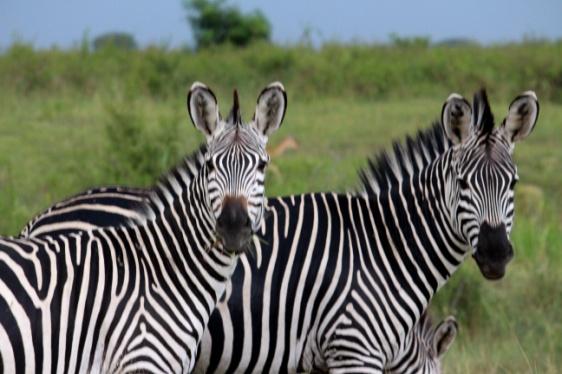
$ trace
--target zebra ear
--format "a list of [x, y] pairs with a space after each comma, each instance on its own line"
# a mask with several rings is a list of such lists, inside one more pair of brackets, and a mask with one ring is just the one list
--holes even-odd
[[220, 117], [217, 100], [215, 94], [205, 85], [199, 82], [195, 82], [191, 87], [187, 97], [187, 102], [188, 112], [191, 120], [197, 129], [204, 133], [208, 140], [222, 130], [223, 124]]
[[255, 110], [253, 125], [263, 136], [268, 137], [280, 127], [285, 115], [287, 104], [287, 98], [285, 90], [283, 86], [280, 82], [274, 82], [265, 87], [258, 97], [256, 111]]
[[472, 109], [470, 103], [460, 95], [453, 92], [447, 99], [443, 106], [441, 117], [442, 125], [447, 136], [454, 144], [459, 144], [466, 140], [470, 134], [472, 126], [471, 122], [472, 114]]
[[502, 124], [501, 129], [510, 142], [514, 143], [527, 137], [531, 133], [535, 126], [539, 113], [539, 105], [537, 95], [532, 91], [526, 91], [513, 100], [509, 107], [508, 114]]
[[436, 327], [435, 332], [433, 338], [433, 346], [434, 350], [439, 358], [443, 356], [449, 349], [453, 342], [458, 332], [458, 325], [455, 318], [453, 316], [449, 316], [444, 320]]

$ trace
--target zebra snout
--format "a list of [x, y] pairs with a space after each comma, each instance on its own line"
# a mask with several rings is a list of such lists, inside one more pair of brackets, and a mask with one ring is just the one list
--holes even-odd
[[246, 199], [242, 197], [226, 197], [223, 202], [223, 207], [220, 215], [217, 221], [217, 233], [223, 244], [227, 250], [236, 252], [243, 250], [251, 238], [252, 230], [251, 220], [248, 214]]
[[514, 256], [513, 248], [508, 238], [506, 228], [504, 223], [494, 228], [486, 222], [482, 222], [478, 238], [478, 246], [474, 257], [484, 277], [491, 280], [499, 279], [503, 277], [505, 273], [507, 265]]

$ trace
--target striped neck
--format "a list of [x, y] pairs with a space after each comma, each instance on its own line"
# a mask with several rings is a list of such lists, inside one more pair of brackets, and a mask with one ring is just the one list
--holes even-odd
[[[180, 195], [174, 195], [169, 205], [154, 220], [155, 225], [167, 225], [168, 229], [164, 238], [178, 240], [174, 244], [180, 249], [182, 256], [175, 262], [190, 263], [190, 258], [194, 256], [205, 261], [197, 266], [198, 271], [208, 270], [211, 275], [225, 282], [229, 279], [233, 272], [238, 256], [226, 252], [217, 238], [215, 231], [216, 221], [209, 203], [206, 181], [207, 168], [204, 164], [185, 190]], [[214, 289], [217, 298], [223, 294], [225, 285], [213, 283], [211, 285]], [[209, 264], [209, 269], [204, 268], [203, 264]]]
[[[145, 292], [147, 296], [154, 292], [152, 288], [157, 287], [157, 292], [182, 307], [168, 311], [171, 318], [182, 322], [177, 324], [178, 328], [187, 328], [181, 333], [189, 338], [183, 342], [187, 347], [185, 362], [189, 362], [191, 369], [194, 364], [196, 349], [210, 316], [226, 289], [226, 283], [234, 271], [239, 256], [222, 251], [220, 246], [216, 244], [216, 237], [214, 233], [215, 222], [207, 203], [205, 179], [205, 168], [203, 167], [183, 194], [175, 196], [168, 206], [154, 217], [141, 224], [126, 229], [140, 248], [140, 257], [146, 280]], [[152, 268], [156, 263], [161, 269]], [[159, 284], [167, 287], [153, 286]]]
[[[428, 306], [434, 294], [443, 286], [462, 263], [468, 252], [468, 247], [452, 223], [449, 198], [450, 183], [447, 166], [451, 156], [449, 150], [417, 172], [403, 177], [398, 181], [384, 189], [366, 196], [369, 216], [362, 217], [371, 227], [369, 232], [371, 253], [362, 252], [365, 259], [365, 269], [360, 276], [360, 283], [377, 274], [385, 278], [388, 285], [393, 285], [388, 291], [388, 312], [395, 320], [392, 331], [379, 342], [385, 353], [387, 362], [393, 362], [400, 354], [400, 346], [406, 338], [407, 332], [412, 329]], [[359, 247], [365, 247], [359, 243]]]

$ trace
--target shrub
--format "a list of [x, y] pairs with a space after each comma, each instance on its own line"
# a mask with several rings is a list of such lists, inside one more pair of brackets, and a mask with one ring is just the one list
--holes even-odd
[[114, 48], [126, 50], [132, 50], [137, 48], [137, 44], [133, 36], [127, 33], [117, 32], [109, 32], [101, 35], [95, 38], [93, 42], [93, 46], [94, 50], [99, 50], [103, 48]]

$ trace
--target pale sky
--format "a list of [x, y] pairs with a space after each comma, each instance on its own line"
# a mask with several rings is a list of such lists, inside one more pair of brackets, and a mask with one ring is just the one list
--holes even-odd
[[[291, 43], [300, 40], [304, 29], [311, 29], [315, 44], [325, 41], [373, 41], [384, 42], [392, 32], [403, 36], [426, 36], [435, 41], [456, 37], [472, 38], [484, 44], [520, 40], [525, 36], [558, 39], [562, 38], [562, 0], [476, 0], [462, 1], [440, 0], [355, 0], [337, 1], [315, 0], [230, 0], [229, 4], [234, 4], [245, 10], [261, 9], [272, 24], [273, 40], [280, 43]], [[165, 0], [159, 1], [137, 0], [0, 0], [0, 48], [6, 48], [15, 40], [30, 42], [37, 47], [45, 48], [54, 45], [65, 48], [78, 44], [86, 33], [91, 38], [105, 32], [118, 31], [132, 33], [140, 45], [155, 43], [166, 43], [174, 47], [192, 42], [191, 35], [180, 0]]]

